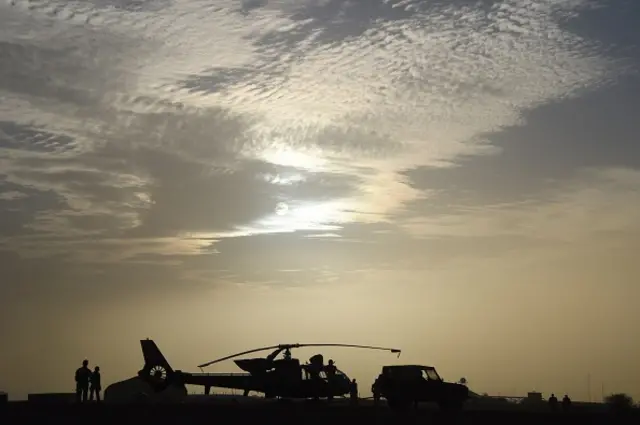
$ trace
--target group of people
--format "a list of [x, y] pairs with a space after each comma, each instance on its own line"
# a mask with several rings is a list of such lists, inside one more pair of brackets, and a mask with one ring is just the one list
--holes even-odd
[[[557, 409], [558, 405], [558, 400], [556, 396], [552, 393], [548, 401], [551, 408], [553, 410]], [[562, 407], [564, 410], [568, 410], [571, 405], [571, 401], [568, 395], [565, 394], [562, 400]]]
[[101, 383], [100, 369], [99, 366], [95, 366], [93, 372], [88, 368], [89, 361], [85, 359], [82, 363], [82, 367], [78, 368], [75, 373], [76, 391], [76, 398], [77, 402], [82, 402], [93, 401], [94, 395], [98, 402], [100, 401]]

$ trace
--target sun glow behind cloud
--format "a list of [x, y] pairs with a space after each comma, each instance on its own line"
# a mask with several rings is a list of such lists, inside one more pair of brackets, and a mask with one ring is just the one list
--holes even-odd
[[329, 161], [322, 157], [322, 152], [318, 149], [306, 151], [281, 145], [273, 148], [266, 148], [263, 152], [258, 154], [258, 157], [272, 164], [281, 166], [290, 167], [312, 172], [323, 171], [327, 170]]
[[346, 210], [347, 202], [332, 201], [328, 202], [313, 202], [303, 203], [297, 202], [287, 203], [283, 202], [279, 203], [274, 212], [246, 226], [238, 226], [235, 231], [210, 234], [202, 237], [213, 238], [222, 238], [279, 233], [289, 233], [299, 231], [318, 231], [323, 232], [340, 230], [345, 223], [353, 222], [353, 215]]
[[[337, 201], [329, 202], [303, 203], [291, 203], [287, 204], [287, 211], [282, 214], [275, 214], [259, 221], [258, 225], [265, 228], [274, 230], [281, 229], [285, 231], [300, 230], [336, 230], [340, 228], [340, 224], [348, 223], [349, 219], [349, 215], [345, 211], [346, 204]], [[330, 225], [327, 223], [334, 223], [337, 225]]]

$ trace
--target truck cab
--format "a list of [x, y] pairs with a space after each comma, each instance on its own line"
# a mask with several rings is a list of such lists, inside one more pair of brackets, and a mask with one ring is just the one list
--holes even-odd
[[419, 365], [400, 365], [398, 366], [384, 366], [381, 373], [374, 383], [374, 396], [383, 397], [387, 400], [387, 404], [393, 409], [402, 409], [419, 402], [434, 402], [443, 410], [460, 410], [464, 403], [469, 397], [469, 392], [467, 387], [463, 385], [444, 381], [439, 375], [434, 367]]

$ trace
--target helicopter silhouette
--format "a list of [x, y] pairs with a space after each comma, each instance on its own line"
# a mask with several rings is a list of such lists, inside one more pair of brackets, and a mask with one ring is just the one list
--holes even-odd
[[[245, 397], [252, 391], [264, 394], [265, 398], [298, 398], [329, 399], [348, 395], [351, 389], [351, 379], [343, 372], [336, 368], [331, 359], [328, 365], [324, 365], [324, 357], [321, 353], [313, 355], [306, 364], [301, 364], [299, 359], [292, 357], [291, 350], [295, 348], [308, 347], [339, 347], [389, 351], [400, 355], [400, 349], [350, 344], [283, 344], [249, 350], [207, 362], [198, 366], [201, 370], [211, 365], [248, 354], [270, 350], [274, 350], [265, 357], [238, 359], [233, 362], [246, 373], [191, 373], [173, 369], [162, 354], [153, 340], [140, 340], [145, 363], [143, 369], [138, 372], [139, 376], [151, 385], [156, 392], [164, 391], [170, 386], [198, 385], [204, 387], [205, 394], [209, 394], [212, 387], [242, 390]], [[282, 353], [282, 358], [276, 358]]]

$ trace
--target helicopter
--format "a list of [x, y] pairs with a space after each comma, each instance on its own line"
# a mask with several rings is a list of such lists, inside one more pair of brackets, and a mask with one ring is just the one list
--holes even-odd
[[[353, 382], [346, 374], [335, 367], [332, 360], [325, 366], [323, 354], [314, 354], [306, 364], [301, 364], [299, 359], [292, 357], [291, 349], [306, 347], [339, 347], [389, 351], [400, 355], [400, 349], [364, 345], [346, 344], [282, 344], [249, 350], [227, 356], [198, 365], [202, 372], [205, 367], [241, 356], [269, 350], [274, 350], [265, 357], [238, 359], [233, 361], [245, 373], [190, 373], [172, 369], [152, 339], [140, 340], [145, 362], [143, 369], [137, 375], [151, 385], [156, 392], [164, 391], [170, 386], [198, 385], [204, 387], [204, 393], [209, 394], [212, 387], [242, 390], [245, 397], [251, 392], [263, 393], [265, 398], [305, 399], [310, 398], [316, 399], [325, 398], [329, 400], [349, 394]], [[283, 358], [277, 358], [281, 353]]]

